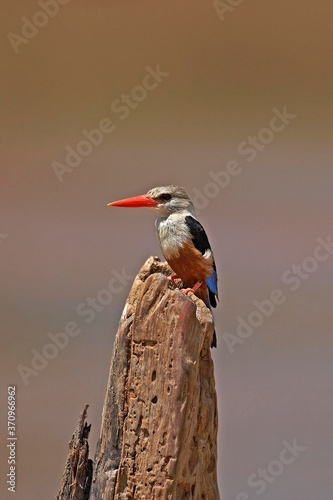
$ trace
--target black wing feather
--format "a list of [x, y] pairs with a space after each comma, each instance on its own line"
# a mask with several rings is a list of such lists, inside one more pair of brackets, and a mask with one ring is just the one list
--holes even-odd
[[[203, 254], [208, 250], [211, 250], [211, 247], [208, 238], [204, 229], [202, 225], [194, 217], [190, 216], [186, 216], [185, 219], [186, 223], [189, 228], [194, 246]], [[208, 289], [209, 291], [209, 297], [210, 303], [212, 307], [216, 307], [217, 304], [216, 299], [216, 294], [212, 290]], [[213, 268], [216, 274], [216, 265], [213, 256]]]
[[203, 227], [194, 217], [190, 216], [186, 216], [185, 219], [186, 223], [190, 230], [192, 236], [192, 240], [196, 248], [203, 254], [204, 254], [206, 250], [211, 250], [207, 235]]

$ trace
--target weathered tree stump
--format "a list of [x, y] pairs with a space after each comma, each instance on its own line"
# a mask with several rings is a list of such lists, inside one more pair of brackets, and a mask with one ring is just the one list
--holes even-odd
[[95, 469], [90, 500], [117, 499], [151, 499], [155, 498], [176, 499], [188, 498], [214, 500], [219, 498], [216, 474], [217, 446], [217, 409], [213, 365], [210, 352], [210, 346], [214, 329], [212, 315], [202, 301], [192, 294], [185, 296], [165, 278], [171, 273], [170, 267], [152, 256], [144, 265], [135, 279], [121, 318], [115, 342], [103, 414], [101, 431], [95, 458]]
[[[165, 277], [171, 274], [170, 266], [151, 256], [144, 265], [135, 279], [124, 309], [116, 336], [103, 412], [101, 430], [96, 452], [90, 500], [150, 499], [219, 499], [216, 472], [217, 450], [217, 406], [213, 366], [210, 349], [214, 329], [212, 315], [204, 303], [193, 294], [184, 295]], [[72, 499], [82, 500], [79, 496], [58, 496], [59, 500]]]
[[63, 475], [61, 488], [55, 500], [88, 500], [90, 491], [92, 476], [92, 460], [89, 459], [89, 449], [88, 438], [91, 426], [86, 424], [87, 411], [88, 405], [86, 405], [83, 410], [82, 414], [80, 416], [78, 426], [70, 441], [67, 461], [65, 470]]

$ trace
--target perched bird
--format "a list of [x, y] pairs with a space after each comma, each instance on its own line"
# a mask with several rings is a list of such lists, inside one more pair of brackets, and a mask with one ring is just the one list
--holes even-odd
[[[188, 288], [183, 292], [193, 291], [198, 297], [202, 299], [209, 308], [216, 307], [218, 298], [217, 275], [213, 254], [205, 230], [196, 218], [195, 209], [190, 198], [182, 187], [172, 186], [152, 188], [147, 194], [116, 201], [108, 204], [109, 206], [124, 207], [145, 207], [155, 210], [158, 215], [155, 224], [162, 253], [175, 274], [170, 277], [172, 281], [178, 276]], [[211, 347], [217, 347], [215, 331]]]

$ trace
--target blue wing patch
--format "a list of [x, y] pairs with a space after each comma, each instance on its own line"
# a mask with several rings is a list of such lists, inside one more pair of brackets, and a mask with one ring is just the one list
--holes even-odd
[[211, 276], [209, 276], [206, 280], [208, 287], [212, 293], [218, 296], [217, 278], [217, 274], [215, 270], [213, 270]]

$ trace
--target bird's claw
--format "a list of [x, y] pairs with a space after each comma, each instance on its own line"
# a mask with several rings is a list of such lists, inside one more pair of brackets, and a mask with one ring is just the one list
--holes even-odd
[[181, 290], [181, 292], [185, 295], [186, 295], [190, 292], [195, 293], [197, 290], [202, 284], [202, 282], [198, 282], [192, 287], [194, 288], [186, 288]]
[[175, 280], [180, 278], [177, 276], [178, 275], [174, 273], [169, 276], [167, 276], [167, 279], [173, 283], [175, 283]]

